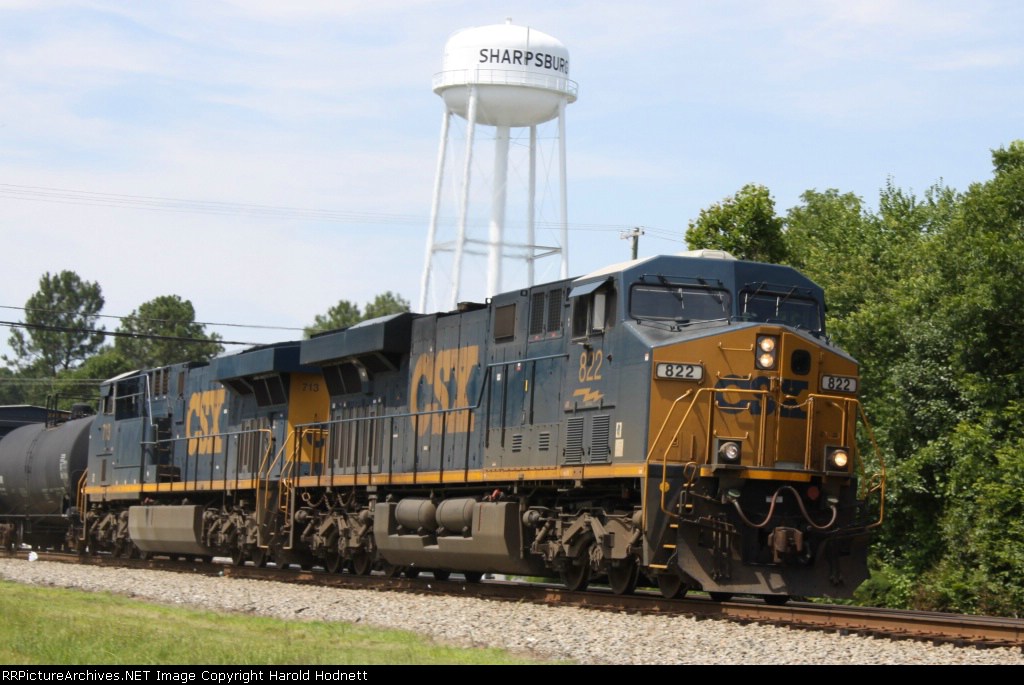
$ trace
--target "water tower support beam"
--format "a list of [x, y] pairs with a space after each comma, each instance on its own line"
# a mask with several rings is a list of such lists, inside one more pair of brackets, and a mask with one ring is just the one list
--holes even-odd
[[569, 273], [568, 262], [569, 255], [568, 250], [569, 243], [568, 230], [567, 195], [566, 136], [565, 116], [566, 99], [561, 99], [558, 106], [560, 182], [560, 212], [562, 257], [561, 264], [561, 278], [568, 278]]
[[532, 287], [535, 282], [535, 245], [536, 241], [535, 234], [535, 205], [536, 183], [536, 156], [537, 130], [536, 125], [531, 125], [530, 129], [529, 160], [527, 202], [527, 245], [530, 246], [526, 256], [528, 285]]
[[427, 297], [433, 254], [435, 250], [435, 245], [440, 204], [443, 185], [443, 179], [451, 112], [446, 106], [443, 114], [433, 197], [426, 249], [424, 268], [421, 281], [421, 295], [418, 312], [427, 313]]
[[496, 126], [492, 199], [492, 208], [489, 235], [488, 297], [492, 297], [500, 291], [503, 253], [504, 230], [507, 196], [508, 161], [510, 142], [510, 126]]
[[456, 310], [458, 303], [463, 254], [466, 241], [467, 223], [473, 148], [478, 101], [478, 90], [476, 85], [471, 85], [469, 92], [469, 99], [467, 117], [467, 131], [465, 160], [463, 172], [463, 183], [458, 233], [455, 249], [453, 272], [454, 281], [450, 306], [450, 310]]

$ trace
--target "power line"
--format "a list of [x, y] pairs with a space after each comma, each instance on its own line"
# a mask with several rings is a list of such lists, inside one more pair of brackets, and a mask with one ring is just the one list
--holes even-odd
[[137, 339], [155, 340], [194, 343], [214, 343], [226, 345], [243, 345], [247, 346], [260, 345], [261, 343], [238, 341], [217, 340], [212, 339], [137, 333], [118, 331], [110, 331], [94, 329], [25, 323], [19, 322], [0, 321], [0, 326], [38, 330], [86, 334], [100, 334], [105, 336], [122, 337]]
[[[302, 327], [292, 327], [246, 324], [170, 320], [165, 319], [109, 315], [93, 314], [92, 318], [106, 318], [120, 320], [130, 319], [135, 321], [150, 322], [165, 324], [197, 324], [205, 326], [232, 327], [255, 329], [299, 331], [304, 331]], [[0, 308], [24, 311], [32, 311], [63, 315], [68, 314], [77, 316], [81, 313], [34, 307], [23, 307], [0, 305]]]
[[0, 378], [4, 385], [15, 384], [83, 384], [89, 385], [104, 382], [110, 379], [88, 378], [75, 378], [59, 376], [48, 377], [30, 378], [15, 376]]
[[[425, 225], [429, 220], [427, 216], [367, 211], [358, 212], [230, 202], [198, 200], [157, 196], [146, 196], [0, 183], [0, 198], [58, 204], [67, 204], [165, 212], [255, 216], [264, 218], [314, 220], [336, 223], [360, 223], [410, 225]], [[617, 232], [631, 228], [631, 224], [569, 223], [568, 231]], [[535, 226], [540, 229], [559, 229], [562, 223], [553, 221], [538, 221]], [[487, 221], [469, 221], [473, 227], [487, 226]]]

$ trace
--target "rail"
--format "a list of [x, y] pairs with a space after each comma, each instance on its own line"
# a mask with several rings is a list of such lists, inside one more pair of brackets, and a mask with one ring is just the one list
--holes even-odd
[[518, 86], [543, 89], [565, 94], [574, 102], [578, 93], [578, 83], [563, 76], [554, 76], [521, 69], [455, 69], [436, 73], [432, 80], [432, 89], [436, 91], [448, 87], [482, 85]]

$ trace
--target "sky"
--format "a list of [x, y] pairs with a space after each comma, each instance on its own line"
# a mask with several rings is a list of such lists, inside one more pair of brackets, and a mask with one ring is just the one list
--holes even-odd
[[[42, 275], [67, 269], [102, 286], [106, 315], [123, 317], [156, 296], [174, 294], [194, 303], [197, 321], [221, 324], [207, 327], [229, 341], [262, 343], [301, 338], [301, 329], [342, 298], [362, 305], [389, 290], [418, 305], [444, 105], [431, 86], [449, 36], [461, 29], [511, 21], [549, 34], [565, 44], [579, 98], [567, 107], [566, 132], [570, 276], [628, 259], [630, 246], [620, 233], [641, 226], [640, 257], [686, 250], [683, 233], [702, 210], [753, 182], [768, 187], [782, 215], [809, 189], [851, 191], [873, 208], [886, 182], [919, 195], [938, 182], [960, 190], [991, 177], [991, 151], [1024, 136], [1024, 4], [1012, 1], [876, 0], [567, 1], [343, 0], [212, 0], [175, 2], [0, 0], [0, 308], [0, 320], [16, 321]], [[542, 124], [538, 199], [539, 243], [557, 246], [556, 127]], [[459, 300], [485, 298], [484, 260], [469, 259]], [[445, 309], [452, 274], [436, 266], [427, 309]], [[454, 227], [456, 184], [448, 169], [438, 237]], [[503, 291], [526, 286], [525, 267], [517, 260], [504, 267]], [[455, 120], [448, 162], [460, 166], [466, 126]], [[479, 162], [471, 175], [475, 204], [493, 175]], [[559, 278], [557, 258], [538, 262], [537, 282]], [[525, 183], [522, 166], [513, 167], [509, 184]], [[8, 328], [0, 328], [0, 353], [7, 353]], [[486, 218], [469, 226], [486, 236]], [[478, 144], [495, 130], [478, 127]], [[517, 212], [508, 231], [524, 223]]]

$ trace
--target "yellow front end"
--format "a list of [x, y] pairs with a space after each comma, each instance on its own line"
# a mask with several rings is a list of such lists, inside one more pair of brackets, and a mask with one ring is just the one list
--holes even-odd
[[775, 598], [793, 596], [846, 596], [867, 577], [866, 554], [867, 530], [878, 523], [858, 491], [856, 437], [859, 380], [857, 362], [808, 333], [776, 325], [753, 324], [652, 349], [647, 493], [645, 508], [651, 566], [678, 574], [691, 586], [720, 594], [749, 593]]
[[[653, 350], [650, 413], [650, 458], [657, 462], [698, 464], [703, 477], [726, 469], [742, 477], [808, 481], [814, 473], [838, 476], [850, 475], [855, 457], [854, 432], [857, 409], [858, 370], [854, 360], [827, 348], [815, 339], [781, 327], [755, 326], [728, 333], [680, 342]], [[845, 450], [846, 461], [834, 452]]]

